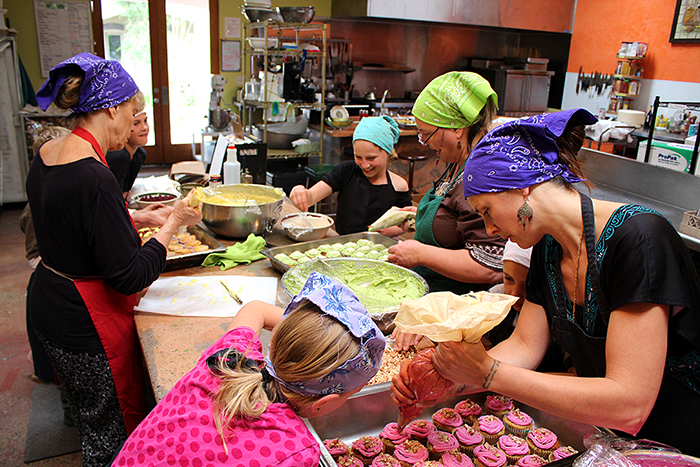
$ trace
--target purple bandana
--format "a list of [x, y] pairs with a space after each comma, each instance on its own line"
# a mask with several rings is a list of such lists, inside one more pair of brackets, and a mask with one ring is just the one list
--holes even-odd
[[106, 60], [89, 53], [80, 53], [62, 62], [51, 69], [48, 78], [37, 93], [37, 100], [42, 110], [46, 110], [55, 99], [58, 92], [65, 80], [73, 73], [76, 66], [84, 71], [85, 77], [80, 90], [78, 106], [71, 108], [76, 113], [85, 113], [113, 107], [126, 101], [136, 94], [138, 88], [131, 76], [126, 72], [119, 62]]
[[584, 109], [573, 109], [554, 113], [544, 114], [512, 121], [499, 126], [490, 132], [477, 144], [467, 160], [463, 174], [463, 185], [465, 198], [476, 194], [507, 191], [513, 189], [519, 189], [535, 185], [559, 176], [571, 183], [579, 182], [583, 180], [571, 173], [564, 164], [558, 163], [559, 151], [554, 139], [562, 135], [570, 118], [577, 117], [585, 125], [596, 123], [597, 118]]
[[383, 335], [355, 295], [345, 285], [317, 272], [312, 272], [298, 295], [292, 300], [283, 313], [283, 317], [300, 306], [304, 301], [309, 300], [319, 307], [322, 312], [336, 319], [346, 326], [353, 336], [360, 339], [362, 346], [361, 352], [358, 356], [342, 365], [329, 374], [317, 380], [288, 382], [280, 379], [276, 374], [268, 355], [265, 359], [268, 372], [278, 383], [297, 393], [304, 395], [323, 395], [348, 392], [363, 386], [376, 374], [381, 366], [383, 352], [385, 347], [385, 340]]

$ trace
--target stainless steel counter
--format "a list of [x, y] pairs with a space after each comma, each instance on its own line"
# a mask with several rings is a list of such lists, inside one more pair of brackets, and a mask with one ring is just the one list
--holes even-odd
[[[582, 163], [584, 171], [595, 185], [590, 194], [592, 198], [625, 203], [642, 205], [656, 210], [666, 217], [678, 231], [685, 211], [695, 211], [700, 209], [700, 178], [693, 175], [664, 168], [590, 149], [584, 147], [579, 153], [579, 159]], [[700, 251], [700, 239], [679, 233], [691, 250]], [[580, 183], [575, 186], [580, 191], [588, 194], [587, 188]]]

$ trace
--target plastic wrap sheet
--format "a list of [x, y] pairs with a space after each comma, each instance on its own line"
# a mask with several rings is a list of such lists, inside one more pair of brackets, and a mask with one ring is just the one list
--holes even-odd
[[484, 334], [501, 322], [507, 315], [512, 305], [519, 299], [510, 295], [485, 292], [476, 292], [461, 296], [450, 292], [434, 292], [415, 300], [402, 302], [394, 322], [399, 330], [408, 333], [424, 335], [436, 342], [453, 341], [465, 341], [471, 343], [477, 343]]

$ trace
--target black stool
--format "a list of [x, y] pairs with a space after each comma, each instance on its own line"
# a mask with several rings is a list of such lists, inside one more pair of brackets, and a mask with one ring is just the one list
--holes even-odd
[[408, 177], [408, 181], [409, 191], [414, 194], [417, 194], [418, 192], [413, 185], [413, 181], [415, 165], [416, 161], [423, 161], [429, 158], [427, 155], [413, 154], [399, 154], [398, 157], [402, 160], [408, 161], [409, 166]]

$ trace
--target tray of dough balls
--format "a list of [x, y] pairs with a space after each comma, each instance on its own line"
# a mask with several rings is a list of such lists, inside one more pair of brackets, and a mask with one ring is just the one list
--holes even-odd
[[551, 465], [556, 466], [570, 465], [577, 456], [585, 451], [584, 437], [600, 430], [596, 427], [562, 419], [494, 393], [484, 393], [453, 397], [423, 411], [421, 415], [401, 431], [397, 426], [398, 410], [390, 396], [390, 382], [365, 387], [334, 412], [308, 421], [311, 431], [321, 444], [321, 464], [329, 467], [342, 466], [442, 466], [497, 467]]
[[269, 259], [274, 268], [283, 273], [299, 263], [307, 262], [317, 258], [334, 258], [347, 257], [387, 261], [388, 255], [387, 248], [398, 243], [398, 241], [384, 235], [374, 232], [362, 232], [285, 246], [274, 247], [261, 251]]
[[[167, 248], [168, 250], [165, 271], [188, 268], [201, 265], [205, 257], [214, 252], [226, 251], [226, 247], [222, 243], [206, 232], [200, 226], [188, 226], [186, 230], [175, 235], [171, 240]], [[160, 228], [156, 228], [147, 227], [138, 230], [139, 235], [144, 243], [150, 239]]]

